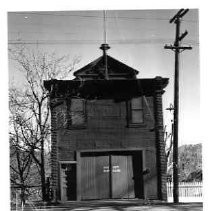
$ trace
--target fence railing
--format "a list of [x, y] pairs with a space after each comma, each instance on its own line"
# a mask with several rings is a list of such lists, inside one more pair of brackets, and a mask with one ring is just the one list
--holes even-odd
[[[202, 182], [180, 182], [179, 185], [179, 198], [182, 199], [184, 200], [182, 201], [202, 201], [202, 189], [203, 185]], [[169, 201], [173, 196], [173, 183], [167, 183], [167, 194]]]

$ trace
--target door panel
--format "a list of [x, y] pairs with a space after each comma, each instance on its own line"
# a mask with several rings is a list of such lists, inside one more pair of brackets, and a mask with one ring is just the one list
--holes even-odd
[[95, 173], [95, 157], [82, 157], [81, 162], [81, 171], [82, 169], [81, 176], [81, 198], [84, 199], [92, 199], [96, 198], [96, 190]]
[[112, 181], [112, 198], [126, 198], [127, 187], [127, 183], [126, 179], [127, 175], [126, 168], [126, 158], [125, 156], [121, 156], [115, 155], [116, 156], [111, 156], [112, 170], [112, 177], [111, 175]]
[[128, 198], [135, 198], [134, 187], [134, 177], [133, 162], [133, 156], [127, 156], [127, 174], [128, 190]]
[[96, 177], [95, 175], [96, 180], [97, 198], [98, 199], [105, 199], [109, 198], [109, 192], [110, 194], [109, 187], [109, 172], [110, 174], [109, 165], [109, 157], [107, 156], [97, 156], [96, 159]]
[[82, 199], [98, 199], [109, 198], [109, 157], [107, 156], [84, 156], [86, 157], [82, 157], [81, 161], [82, 177], [81, 185], [82, 193]]
[[143, 175], [143, 168], [142, 164], [143, 166], [142, 156], [142, 152], [137, 152], [133, 153], [133, 168], [134, 178], [133, 176], [134, 182], [134, 186], [135, 198], [144, 198], [144, 192]]
[[133, 175], [132, 160], [132, 156], [130, 155], [122, 156], [124, 155], [113, 155], [112, 157], [111, 155], [112, 169], [112, 198], [134, 198], [134, 190]]

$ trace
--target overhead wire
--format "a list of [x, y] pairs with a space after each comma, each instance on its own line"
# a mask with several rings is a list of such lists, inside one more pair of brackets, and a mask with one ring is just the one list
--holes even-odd
[[[14, 40], [10, 39], [12, 40], [8, 40], [8, 44], [16, 44], [14, 45], [23, 44], [28, 44], [30, 45], [37, 44], [49, 45], [54, 44], [52, 45], [61, 44], [95, 44], [99, 42], [101, 42], [101, 40], [54, 40], [26, 40], [20, 39]], [[156, 44], [165, 42], [166, 39], [146, 39], [148, 40], [142, 39], [125, 39], [123, 36], [123, 40], [110, 40], [111, 45], [112, 44]], [[12, 12], [9, 14], [28, 15], [39, 15], [52, 16], [79, 17], [83, 17], [88, 18], [86, 17], [97, 18], [104, 18], [103, 16], [91, 15], [85, 15], [65, 14], [57, 14], [38, 12]], [[135, 17], [117, 16], [117, 18], [115, 13], [115, 16], [106, 16], [106, 19], [114, 19], [114, 20], [117, 24], [118, 29], [119, 31], [119, 27], [117, 22], [121, 19], [131, 19], [136, 20], [140, 19], [145, 20], [163, 20], [168, 21], [168, 19], [162, 18], [151, 18]], [[39, 34], [49, 34], [51, 33], [39, 32], [24, 32], [24, 34], [36, 34], [34, 33]], [[190, 42], [195, 45], [199, 45], [199, 43], [193, 40], [187, 41]], [[15, 33], [20, 34], [20, 32], [15, 32], [13, 31], [8, 33]], [[47, 24], [45, 23], [41, 23], [39, 24], [35, 24], [38, 25]], [[31, 26], [34, 23], [30, 23]], [[186, 20], [181, 20], [184, 21]]]
[[[23, 44], [44, 44], [56, 44], [95, 44], [99, 42], [101, 42], [101, 40], [78, 40], [80, 39], [74, 40], [36, 40], [28, 40], [20, 39], [14, 40], [16, 39], [10, 39], [9, 41], [8, 39], [8, 44], [16, 44], [14, 45]], [[122, 40], [110, 40], [110, 44], [156, 44], [165, 42], [165, 41], [169, 39], [125, 39], [126, 38], [122, 37]], [[103, 16], [89, 15], [75, 15], [69, 14], [71, 15], [46, 13], [26, 12], [14, 12], [15, 14], [28, 15], [32, 14], [33, 15], [47, 15], [62, 16], [89, 17], [97, 17], [104, 18]], [[154, 20], [167, 20], [168, 22], [168, 19], [158, 18], [151, 18], [131, 17], [127, 17], [117, 16], [117, 18], [115, 13], [115, 16], [111, 17], [110, 16], [106, 16], [106, 20], [108, 18], [114, 18], [114, 22], [116, 23], [119, 33], [120, 32], [119, 28], [118, 21], [123, 18], [133, 19]], [[40, 34], [51, 34], [48, 32], [18, 32], [20, 31], [14, 32], [8, 32], [10, 33], [8, 34], [13, 33], [21, 34], [19, 33], [26, 34]], [[187, 41], [194, 45], [199, 45], [199, 42], [198, 42], [194, 40], [189, 40]], [[38, 25], [47, 24], [45, 23], [41, 23], [39, 24], [35, 24]], [[31, 26], [34, 23], [30, 23]], [[64, 34], [68, 34], [69, 33], [62, 33]], [[74, 34], [75, 33], [71, 33], [69, 34]], [[122, 36], [122, 33], [120, 33], [121, 35]]]
[[[80, 39], [74, 40], [25, 40], [19, 39], [11, 40], [13, 39], [9, 40], [8, 39], [8, 44], [44, 44], [49, 45], [58, 44], [62, 45], [63, 44], [97, 44], [102, 42], [102, 40], [78, 40]], [[172, 40], [166, 39], [129, 39], [125, 40], [109, 40], [109, 43], [114, 45], [115, 44], [162, 44], [165, 42], [169, 42]], [[186, 44], [199, 45], [199, 42], [197, 42], [193, 40], [187, 40], [182, 44]]]
[[[103, 19], [103, 16], [93, 15], [82, 15], [66, 14], [57, 14], [37, 12], [12, 12], [9, 14], [26, 15], [33, 15], [50, 16], [54, 16], [72, 17], [89, 18], [98, 18]], [[168, 18], [153, 18], [137, 17], [120, 16], [118, 16], [118, 19], [136, 20], [140, 20], [138, 19], [145, 20], [153, 20], [164, 21], [168, 21]], [[199, 21], [193, 20], [183, 19], [182, 21], [188, 22], [192, 22], [196, 23]], [[110, 19], [115, 19], [115, 17], [113, 16], [108, 16], [105, 18]]]

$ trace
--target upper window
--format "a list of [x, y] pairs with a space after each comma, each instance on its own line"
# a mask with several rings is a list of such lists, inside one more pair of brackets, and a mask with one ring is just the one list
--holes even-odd
[[129, 123], [132, 124], [137, 125], [143, 123], [143, 108], [142, 97], [137, 97], [139, 98], [133, 98], [130, 102], [130, 113], [129, 117], [130, 115], [129, 121], [130, 119]]
[[85, 103], [84, 99], [71, 99], [70, 108], [70, 125], [73, 126], [84, 126], [86, 120], [85, 109]]
[[55, 108], [56, 114], [56, 125], [57, 129], [76, 127], [80, 128], [85, 126], [86, 120], [85, 104], [85, 100], [83, 99], [76, 99], [74, 98], [68, 101], [67, 100], [62, 103]]
[[66, 128], [68, 123], [67, 112], [67, 108], [66, 103], [61, 103], [61, 104], [56, 107], [55, 106], [56, 118], [56, 127], [57, 129]]

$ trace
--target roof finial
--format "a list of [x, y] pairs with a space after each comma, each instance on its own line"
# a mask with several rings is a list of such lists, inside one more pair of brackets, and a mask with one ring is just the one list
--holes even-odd
[[110, 47], [108, 44], [104, 43], [105, 44], [101, 44], [100, 48], [103, 52], [104, 57], [106, 55], [106, 51], [111, 48]]

